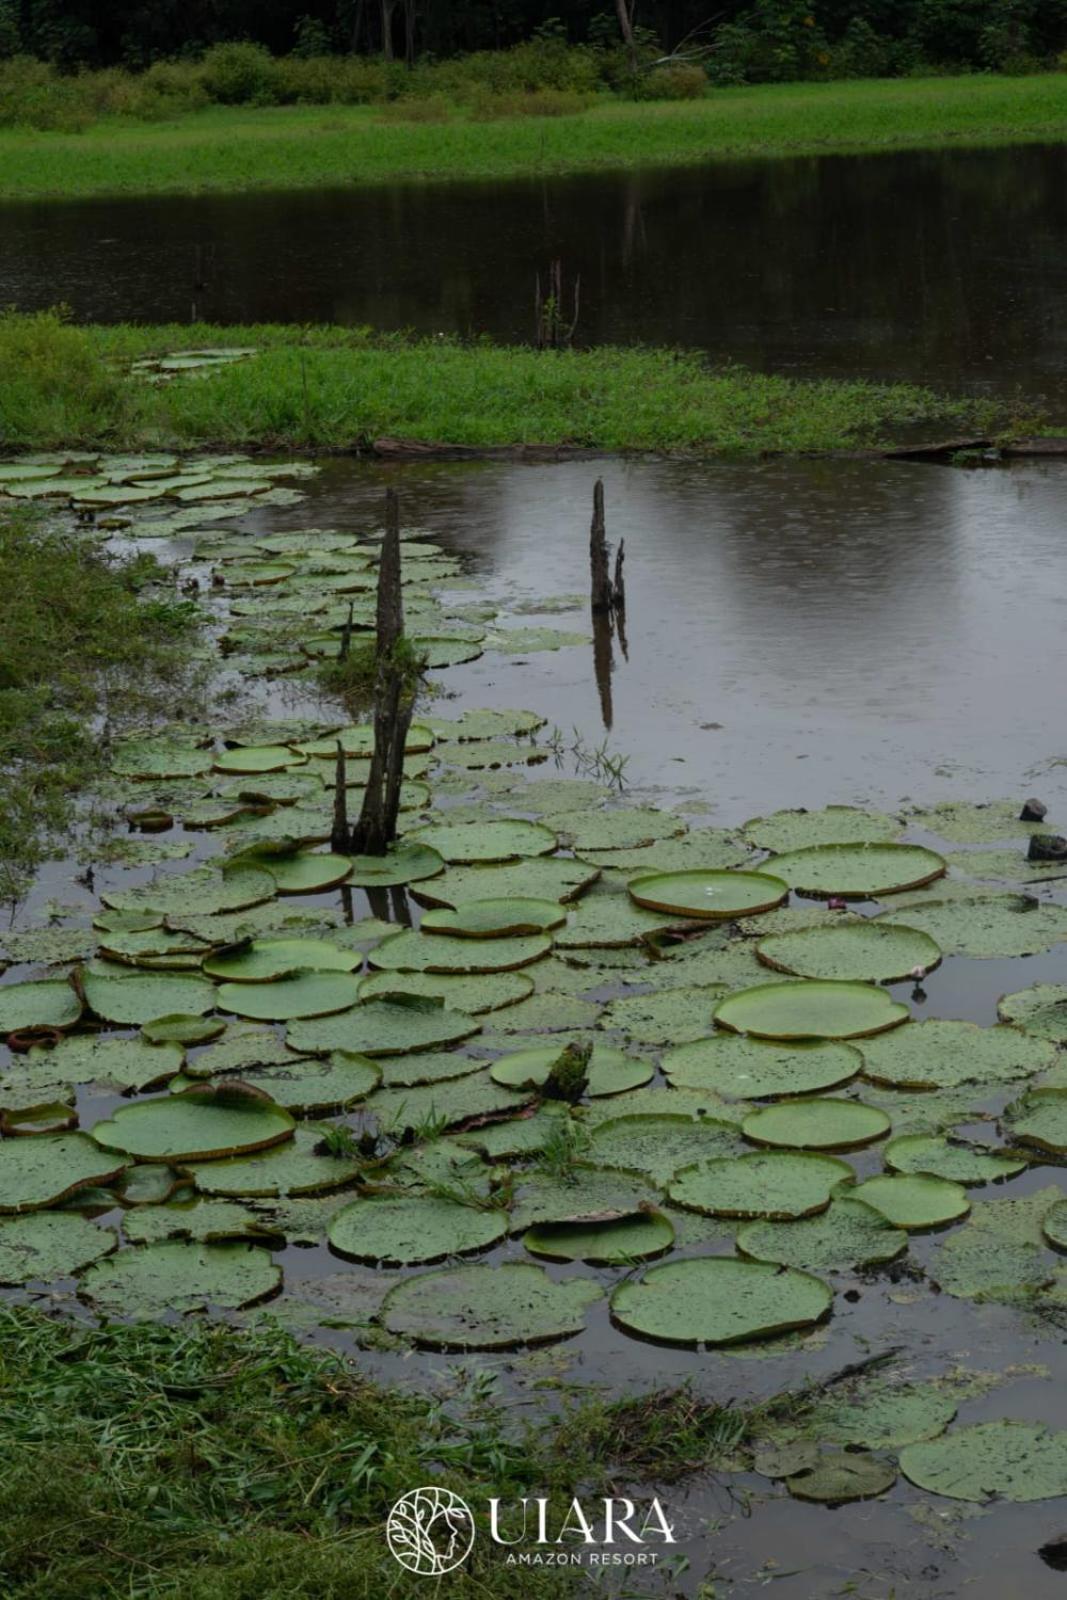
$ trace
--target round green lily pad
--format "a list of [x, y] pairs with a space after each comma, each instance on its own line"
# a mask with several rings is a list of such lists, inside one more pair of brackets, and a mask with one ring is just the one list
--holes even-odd
[[422, 884], [414, 893], [420, 902], [433, 906], [459, 906], [478, 899], [510, 897], [551, 899], [570, 903], [599, 876], [599, 869], [572, 858], [537, 856], [504, 863], [450, 867], [431, 882]]
[[722, 986], [697, 986], [666, 990], [657, 994], [626, 995], [609, 1003], [602, 1012], [601, 1025], [607, 1028], [618, 1029], [634, 1041], [649, 1044], [681, 1044], [705, 1037], [711, 1029], [713, 1009], [724, 993]]
[[96, 1123], [90, 1133], [96, 1143], [106, 1149], [119, 1151], [141, 1160], [174, 1162], [217, 1159], [263, 1149], [291, 1138], [295, 1124], [290, 1114], [265, 1096], [239, 1084], [220, 1086], [195, 1086], [177, 1094], [135, 1102], [118, 1108], [110, 1119]]
[[548, 1223], [598, 1223], [641, 1214], [656, 1202], [655, 1190], [643, 1176], [603, 1170], [583, 1164], [573, 1167], [564, 1181], [549, 1173], [536, 1171], [524, 1178], [513, 1200], [510, 1224], [512, 1233]]
[[330, 1017], [293, 1022], [287, 1027], [286, 1044], [297, 1053], [320, 1054], [340, 1049], [376, 1057], [440, 1048], [456, 1043], [480, 1031], [480, 1021], [466, 1013], [446, 1007], [436, 1000], [393, 995], [388, 998], [364, 1000], [349, 1010]]
[[971, 1023], [944, 1019], [931, 1019], [920, 1023], [914, 1022], [896, 1032], [864, 1042], [861, 1048], [864, 1061], [864, 1075], [873, 1081], [910, 1089], [952, 1088], [969, 1082], [1008, 1083], [1029, 1078], [1050, 1066], [1056, 1057], [1052, 1045], [1030, 1037], [1013, 1027], [983, 1028]]
[[166, 1082], [182, 1069], [183, 1051], [172, 1043], [156, 1046], [146, 1043], [143, 1035], [139, 1038], [105, 1038], [98, 1035], [78, 1034], [63, 1039], [52, 1048], [35, 1047], [21, 1064], [13, 1063], [1, 1086], [8, 1093], [14, 1077], [26, 1083], [28, 1073], [41, 1074], [46, 1082], [64, 1081], [75, 1084], [99, 1082], [122, 1091], [132, 1090], [141, 1091]]
[[722, 1034], [713, 1038], [696, 1040], [667, 1051], [661, 1061], [662, 1069], [674, 1087], [709, 1091], [731, 1098], [758, 1099], [811, 1093], [840, 1086], [855, 1077], [863, 1065], [863, 1057], [856, 1047], [840, 1042], [801, 1042], [786, 1046], [735, 1035]]
[[598, 1266], [624, 1265], [634, 1261], [646, 1260], [668, 1253], [674, 1242], [674, 1229], [668, 1218], [657, 1211], [603, 1223], [543, 1225], [529, 1229], [524, 1236], [523, 1243], [528, 1252], [548, 1260], [561, 1262], [582, 1261]]
[[905, 921], [912, 928], [926, 932], [946, 952], [980, 959], [1019, 957], [1042, 952], [1067, 939], [1067, 907], [1040, 902], [1031, 895], [1012, 893], [989, 893], [935, 900], [885, 912], [872, 924], [878, 926], [884, 918]]
[[1005, 1120], [1013, 1138], [1024, 1144], [1058, 1155], [1067, 1154], [1067, 1088], [1040, 1088], [1032, 1091], [1008, 1110]]
[[279, 937], [252, 940], [246, 944], [219, 951], [207, 957], [202, 964], [204, 972], [216, 979], [242, 983], [261, 983], [277, 979], [299, 970], [352, 972], [362, 965], [361, 952], [341, 948], [324, 939]]
[[214, 1009], [216, 1001], [214, 985], [200, 977], [169, 973], [147, 973], [108, 975], [90, 969], [84, 975], [83, 984], [86, 1001], [91, 1011], [101, 1019], [117, 1025], [138, 1026], [162, 1017], [177, 1014], [198, 1016]]
[[919, 1488], [954, 1499], [981, 1503], [995, 1501], [1029, 1502], [1067, 1496], [1067, 1432], [1052, 1432], [1040, 1424], [1006, 1419], [959, 1428], [936, 1439], [909, 1445], [900, 1454], [900, 1467], [905, 1476]]
[[747, 1224], [737, 1233], [737, 1247], [745, 1255], [755, 1259], [816, 1271], [843, 1271], [896, 1259], [908, 1246], [907, 1234], [871, 1207], [853, 1199], [842, 1197], [832, 1199], [826, 1211], [793, 1221], [758, 1220]]
[[744, 1136], [756, 1143], [799, 1150], [827, 1150], [859, 1148], [884, 1137], [890, 1128], [890, 1119], [884, 1111], [854, 1100], [828, 1097], [792, 1100], [760, 1108], [748, 1114], [741, 1123]]
[[718, 1157], [736, 1157], [743, 1148], [735, 1127], [708, 1117], [698, 1119], [670, 1112], [671, 1096], [657, 1096], [665, 1105], [662, 1113], [643, 1112], [611, 1118], [594, 1128], [587, 1159], [601, 1167], [643, 1174], [660, 1186], [666, 1186], [676, 1174], [695, 1163]]
[[359, 996], [360, 978], [351, 972], [333, 971], [299, 971], [269, 983], [230, 982], [220, 984], [217, 993], [218, 1009], [252, 1020], [277, 1021], [321, 1017], [345, 1010], [355, 1004]]
[[676, 873], [639, 875], [629, 880], [629, 894], [640, 907], [682, 917], [718, 920], [731, 920], [768, 911], [783, 903], [788, 896], [788, 885], [779, 878], [757, 872], [696, 870]]
[[733, 1032], [786, 1041], [814, 1038], [837, 1040], [863, 1038], [894, 1028], [909, 1018], [908, 1006], [893, 1000], [884, 989], [857, 982], [807, 980], [802, 982], [759, 985], [728, 995], [717, 1004], [713, 1014], [716, 1024]]
[[942, 952], [931, 936], [910, 927], [866, 919], [812, 927], [765, 937], [757, 946], [758, 959], [775, 970], [810, 979], [883, 982], [895, 982], [909, 977], [920, 978], [939, 964]]
[[874, 1498], [888, 1491], [897, 1480], [897, 1467], [888, 1458], [861, 1451], [834, 1448], [820, 1452], [815, 1463], [785, 1478], [786, 1487], [793, 1498], [829, 1505], [837, 1505]]
[[971, 1207], [965, 1189], [957, 1182], [926, 1174], [910, 1174], [898, 1175], [882, 1174], [871, 1178], [857, 1186], [854, 1193], [856, 1199], [874, 1208], [894, 1226], [910, 1231], [937, 1227], [965, 1216]]
[[225, 774], [267, 774], [303, 765], [308, 758], [285, 746], [241, 746], [226, 751], [215, 757], [213, 764], [215, 771]]
[[210, 1306], [232, 1310], [269, 1297], [280, 1287], [282, 1272], [266, 1250], [242, 1243], [209, 1243], [168, 1240], [125, 1249], [90, 1266], [81, 1280], [80, 1294], [101, 1311], [123, 1318], [149, 1320], [169, 1312], [188, 1312]]
[[886, 1166], [897, 1172], [930, 1175], [969, 1185], [982, 1184], [1009, 1178], [1026, 1169], [1026, 1161], [964, 1143], [957, 1143], [936, 1135], [916, 1134], [900, 1136], [889, 1141], [883, 1151]]
[[424, 843], [401, 842], [390, 847], [384, 856], [357, 855], [349, 858], [351, 867], [349, 883], [360, 888], [389, 887], [424, 881], [435, 877], [444, 871], [444, 857]]
[[945, 873], [947, 865], [943, 857], [923, 847], [890, 843], [828, 844], [784, 852], [773, 857], [767, 867], [798, 893], [815, 897], [866, 899], [917, 888], [933, 881]]
[[[589, 1063], [587, 1092], [590, 1097], [609, 1096], [625, 1092], [649, 1082], [655, 1073], [653, 1067], [605, 1044], [596, 1043]], [[502, 1057], [493, 1063], [490, 1070], [493, 1081], [510, 1088], [541, 1087], [567, 1044], [561, 1039], [558, 1043], [524, 1049]]]
[[75, 1212], [37, 1211], [27, 1215], [0, 1217], [0, 1284], [16, 1285], [34, 1281], [51, 1282], [57, 1278], [68, 1277], [115, 1248], [118, 1239], [112, 1230], [102, 1228]]
[[272, 855], [263, 859], [262, 865], [270, 872], [279, 895], [306, 895], [324, 892], [346, 881], [351, 873], [351, 859], [345, 856], [309, 851], [299, 851], [292, 854]]
[[272, 899], [275, 893], [275, 879], [259, 865], [242, 864], [223, 869], [205, 866], [159, 878], [155, 882], [124, 890], [103, 890], [101, 896], [105, 905], [115, 910], [155, 913], [164, 916], [204, 916], [247, 909]]
[[830, 1287], [809, 1274], [764, 1263], [725, 1257], [703, 1257], [658, 1265], [646, 1270], [640, 1278], [624, 1280], [611, 1297], [612, 1318], [626, 1330], [653, 1341], [686, 1346], [726, 1346], [762, 1339], [813, 1326], [829, 1313], [833, 1298]]
[[998, 1014], [1002, 1020], [1012, 1024], [1034, 1038], [1048, 1040], [1058, 1045], [1067, 1044], [1067, 985], [1040, 984], [1005, 996], [998, 1003]]
[[227, 1027], [222, 1018], [209, 1018], [187, 1013], [175, 1013], [150, 1020], [142, 1026], [142, 1038], [152, 1046], [173, 1043], [191, 1047], [208, 1043], [222, 1035]]
[[385, 970], [368, 974], [361, 980], [359, 994], [362, 1000], [399, 994], [440, 999], [446, 1007], [471, 1013], [494, 1012], [503, 1008], [512, 1008], [531, 996], [534, 990], [532, 980], [523, 972], [508, 970], [482, 974], [443, 974]]
[[582, 1331], [588, 1306], [601, 1297], [601, 1289], [587, 1279], [576, 1277], [556, 1283], [540, 1266], [508, 1263], [499, 1266], [475, 1265], [420, 1274], [396, 1286], [384, 1299], [381, 1315], [386, 1330], [425, 1348], [444, 1350], [492, 1350], [550, 1343]]
[[74, 1026], [81, 1016], [82, 1006], [75, 991], [67, 979], [46, 979], [42, 980], [0, 985], [0, 1036], [36, 1027], [66, 1028]]
[[424, 933], [420, 930], [408, 929], [384, 938], [369, 954], [370, 964], [378, 969], [456, 973], [483, 973], [521, 968], [539, 959], [552, 949], [552, 936], [546, 933], [504, 938], [457, 939], [445, 934]]
[[103, 1151], [88, 1135], [79, 1132], [0, 1140], [0, 1213], [34, 1211], [56, 1203], [84, 1187], [106, 1185], [118, 1177], [128, 1164], [126, 1157]]
[[587, 808], [551, 813], [544, 820], [576, 853], [638, 848], [687, 833], [686, 823], [682, 817], [652, 808], [633, 807], [626, 809], [602, 810]]
[[451, 1256], [480, 1252], [502, 1239], [507, 1231], [507, 1215], [504, 1211], [479, 1209], [434, 1196], [359, 1198], [336, 1213], [326, 1230], [331, 1247], [339, 1254], [353, 1260], [386, 1266], [406, 1266], [435, 1262]]
[[419, 830], [417, 836], [411, 836], [411, 842], [432, 849], [447, 862], [458, 864], [501, 862], [523, 857], [550, 854], [557, 848], [556, 834], [542, 824], [518, 820], [503, 820], [498, 822], [442, 824], [429, 826]]
[[1043, 1219], [1042, 1229], [1047, 1242], [1058, 1250], [1067, 1251], [1067, 1198], [1052, 1206]]
[[673, 1203], [710, 1215], [786, 1219], [810, 1216], [827, 1208], [835, 1187], [854, 1178], [852, 1167], [836, 1158], [796, 1151], [768, 1151], [701, 1161], [678, 1172], [668, 1190]]
[[292, 1137], [261, 1152], [227, 1159], [207, 1160], [187, 1165], [197, 1190], [204, 1194], [237, 1197], [271, 1197], [281, 1195], [311, 1195], [327, 1193], [349, 1186], [363, 1169], [362, 1158], [352, 1155], [332, 1155], [324, 1137], [324, 1125], [309, 1123], [297, 1127]]
[[743, 831], [745, 838], [757, 848], [779, 853], [832, 844], [878, 843], [895, 839], [902, 830], [902, 823], [894, 817], [853, 807], [832, 805], [816, 810], [783, 810], [745, 822]]
[[266, 1066], [242, 1073], [241, 1082], [268, 1095], [279, 1105], [297, 1115], [320, 1114], [347, 1109], [374, 1091], [381, 1081], [380, 1069], [367, 1058], [338, 1050], [326, 1059], [290, 1058], [289, 1063]]
[[560, 926], [566, 921], [566, 914], [557, 901], [516, 897], [467, 901], [456, 909], [436, 909], [426, 912], [421, 925], [423, 932], [477, 939], [511, 937], [539, 934]]

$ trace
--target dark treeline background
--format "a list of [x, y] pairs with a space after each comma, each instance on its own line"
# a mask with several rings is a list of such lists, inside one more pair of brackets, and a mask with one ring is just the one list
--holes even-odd
[[67, 68], [120, 65], [137, 70], [159, 60], [191, 58], [224, 41], [254, 41], [276, 55], [385, 54], [399, 59], [505, 49], [529, 40], [616, 48], [622, 43], [645, 58], [678, 50], [703, 64], [714, 82], [771, 81], [796, 77], [898, 74], [927, 68], [1026, 71], [1053, 63], [1067, 47], [1067, 0], [742, 0], [0, 0], [0, 55], [28, 54]]

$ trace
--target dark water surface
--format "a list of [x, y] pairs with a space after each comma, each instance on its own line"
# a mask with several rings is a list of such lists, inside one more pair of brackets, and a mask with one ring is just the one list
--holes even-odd
[[327, 322], [527, 341], [531, 334], [534, 273], [552, 257], [562, 258], [568, 280], [581, 273], [580, 341], [686, 345], [759, 368], [805, 375], [897, 379], [1067, 404], [1067, 147], [1061, 146], [713, 163], [701, 168], [472, 184], [438, 184], [193, 198], [173, 197], [0, 205], [0, 304], [32, 309], [67, 302], [78, 318], [102, 321]]

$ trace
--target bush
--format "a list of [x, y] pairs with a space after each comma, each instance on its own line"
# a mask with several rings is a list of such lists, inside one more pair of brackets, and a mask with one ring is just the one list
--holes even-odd
[[390, 102], [380, 107], [380, 120], [387, 123], [404, 123], [413, 124], [442, 123], [450, 120], [452, 112], [451, 104], [441, 95], [430, 95], [422, 98], [406, 98]]
[[472, 120], [483, 122], [520, 117], [558, 117], [578, 114], [588, 108], [590, 97], [573, 92], [545, 89], [540, 91], [496, 94], [486, 93], [478, 94], [470, 100], [468, 108]]
[[701, 66], [680, 63], [655, 67], [641, 82], [642, 98], [661, 100], [693, 100], [703, 98], [709, 86], [708, 74]]
[[256, 44], [239, 42], [216, 45], [204, 55], [201, 69], [203, 86], [211, 99], [224, 104], [251, 104], [262, 105], [276, 103], [278, 96], [277, 74], [274, 59], [265, 48]]

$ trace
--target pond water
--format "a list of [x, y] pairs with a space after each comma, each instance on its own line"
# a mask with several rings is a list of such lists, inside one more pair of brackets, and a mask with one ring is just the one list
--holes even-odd
[[[1054, 576], [1067, 512], [1067, 465], [1052, 463], [973, 471], [898, 463], [652, 464], [604, 464], [610, 538], [626, 540], [626, 654], [614, 640], [610, 677], [589, 642], [554, 651], [487, 651], [477, 659], [436, 674], [445, 693], [430, 709], [450, 717], [469, 706], [532, 707], [588, 749], [603, 740], [626, 760], [627, 800], [678, 807], [699, 825], [732, 825], [781, 806], [1042, 796], [1054, 821], [1067, 816], [1064, 769], [1049, 765], [1063, 750], [1061, 673], [1064, 601]], [[765, 1398], [883, 1350], [898, 1348], [916, 1380], [957, 1368], [998, 1374], [996, 1388], [960, 1397], [958, 1425], [1007, 1416], [1067, 1427], [1067, 1360], [1062, 1329], [1009, 1309], [938, 1295], [919, 1279], [878, 1272], [834, 1275], [835, 1309], [828, 1326], [796, 1348], [704, 1354], [641, 1343], [612, 1325], [605, 1303], [593, 1307], [580, 1337], [533, 1354], [498, 1358], [364, 1354], [359, 1358], [390, 1380], [440, 1383], [448, 1368], [493, 1369], [530, 1404], [553, 1404], [541, 1380], [605, 1384], [613, 1393], [637, 1393], [686, 1379], [708, 1397]], [[682, 1531], [689, 1568], [671, 1588], [691, 1596], [712, 1570], [718, 1593], [740, 1596], [767, 1582], [786, 1600], [854, 1593], [875, 1600], [1060, 1596], [1064, 1580], [1036, 1552], [1065, 1533], [1061, 1501], [999, 1506], [971, 1520], [957, 1502], [919, 1494], [902, 1479], [886, 1497], [832, 1511], [794, 1501], [751, 1472], [687, 1480], [662, 1497]], [[463, 563], [463, 581], [447, 587], [450, 605], [485, 606], [502, 626], [587, 630], [588, 514], [595, 465], [450, 464], [412, 467], [326, 462], [297, 507], [253, 511], [233, 526], [240, 538], [287, 529], [365, 530], [378, 522], [384, 485], [400, 489], [404, 526], [422, 528]], [[1036, 957], [977, 961], [951, 957], [925, 980], [925, 999], [893, 986], [917, 1016], [995, 1022], [997, 995], [1063, 978], [1063, 944]], [[288, 1293], [313, 1297], [322, 1280], [356, 1274], [321, 1244], [282, 1252]], [[84, 915], [96, 898], [66, 862], [43, 875], [36, 901], [51, 894]], [[305, 686], [282, 677], [254, 692], [274, 715], [302, 715], [319, 705]], [[1039, 1163], [1006, 1186], [971, 1191], [973, 1200], [1024, 1195], [1062, 1181], [1056, 1165]], [[914, 1235], [906, 1260], [923, 1268], [936, 1261], [942, 1234]], [[188, 568], [195, 535], [149, 546]], [[529, 770], [531, 784], [575, 771], [571, 755]], [[116, 1104], [85, 1092], [78, 1099], [84, 1127]], [[417, 919], [421, 909], [401, 894], [373, 911]], [[94, 887], [145, 879], [146, 871], [107, 868]], [[880, 1170], [877, 1148], [850, 1156], [861, 1179]], [[193, 832], [197, 858], [217, 852], [218, 836]], [[293, 908], [339, 907], [336, 890]], [[349, 1347], [344, 1330], [319, 1330], [315, 1337]], [[697, 1253], [730, 1249], [698, 1234]], [[1054, 903], [1067, 899], [1053, 883], [1037, 891]], [[521, 1256], [517, 1240], [489, 1260]], [[559, 1280], [590, 1270], [551, 1267]], [[974, 1110], [997, 1113], [1009, 1094]], [[354, 915], [369, 910], [357, 891]]]
[[580, 342], [680, 344], [766, 370], [800, 375], [899, 379], [1062, 405], [1067, 398], [1067, 288], [1061, 266], [1067, 246], [1067, 150], [1060, 146], [712, 163], [700, 168], [477, 184], [419, 185], [239, 196], [0, 204], [0, 304], [30, 309], [66, 302], [79, 318], [102, 321], [327, 322], [526, 341], [531, 337], [534, 273], [558, 256], [570, 281], [581, 274]]

